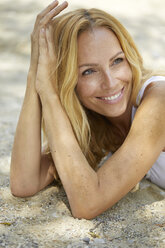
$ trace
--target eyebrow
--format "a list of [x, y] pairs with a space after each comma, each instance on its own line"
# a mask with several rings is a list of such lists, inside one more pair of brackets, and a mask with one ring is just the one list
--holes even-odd
[[[79, 66], [79, 68], [84, 67], [92, 66], [96, 66], [99, 64], [91, 63], [86, 63], [88, 64], [83, 64]], [[111, 61], [119, 55], [121, 54], [125, 54], [124, 53], [123, 51], [120, 51], [118, 52], [113, 56], [110, 58], [110, 62]]]

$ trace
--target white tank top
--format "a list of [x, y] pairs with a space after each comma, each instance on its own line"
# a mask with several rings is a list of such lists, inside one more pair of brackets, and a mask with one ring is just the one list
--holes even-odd
[[[141, 101], [145, 90], [148, 85], [153, 82], [164, 81], [165, 81], [165, 76], [153, 76], [146, 81], [145, 82], [140, 90], [136, 99], [136, 103], [139, 107], [139, 105]], [[152, 168], [154, 169], [155, 167], [155, 169], [159, 167], [165, 166], [165, 152], [161, 152], [158, 158], [154, 164]], [[137, 108], [133, 107], [132, 110], [132, 121], [133, 121]], [[149, 174], [150, 170], [148, 173]]]

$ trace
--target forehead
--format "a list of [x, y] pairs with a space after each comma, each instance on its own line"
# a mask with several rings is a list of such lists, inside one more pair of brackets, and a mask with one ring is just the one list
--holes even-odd
[[99, 28], [94, 28], [91, 30], [87, 30], [81, 33], [78, 38], [78, 59], [81, 64], [81, 60], [85, 60], [96, 57], [101, 56], [105, 56], [105, 55], [109, 56], [113, 55], [121, 50], [122, 50], [118, 39], [114, 33], [110, 30], [106, 28], [102, 27], [97, 27]]

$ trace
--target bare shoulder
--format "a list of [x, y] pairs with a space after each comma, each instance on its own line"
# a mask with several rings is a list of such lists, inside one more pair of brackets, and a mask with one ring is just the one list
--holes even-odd
[[149, 145], [153, 145], [156, 150], [156, 146], [160, 151], [164, 149], [165, 145], [165, 81], [158, 81], [160, 82], [155, 82], [149, 85], [145, 91], [144, 96], [140, 105], [136, 113], [131, 129], [131, 134], [134, 136], [132, 137], [138, 139], [137, 135], [138, 136], [141, 137], [141, 141], [145, 142], [145, 139], [148, 144]]
[[156, 124], [160, 127], [161, 123], [163, 125], [165, 125], [165, 121], [164, 123], [165, 117], [165, 81], [157, 81], [159, 82], [154, 82], [149, 85], [145, 90], [143, 98], [137, 112], [140, 115], [144, 115], [142, 116], [147, 122], [150, 121]]
[[162, 97], [161, 100], [165, 100], [164, 95], [165, 97], [165, 80], [163, 81], [159, 81], [153, 82], [147, 86], [144, 92], [143, 100], [147, 95], [153, 94], [151, 95], [155, 95], [156, 98], [158, 96], [159, 98]]

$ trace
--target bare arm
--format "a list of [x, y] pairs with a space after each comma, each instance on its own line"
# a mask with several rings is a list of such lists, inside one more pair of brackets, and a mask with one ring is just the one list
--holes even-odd
[[[159, 89], [153, 89], [144, 99], [140, 106], [135, 118], [131, 129], [124, 143], [118, 151], [99, 169], [97, 173], [92, 170], [88, 164], [78, 145], [69, 122], [65, 114], [61, 108], [57, 98], [53, 96], [48, 100], [45, 96], [41, 97], [43, 106], [43, 112], [46, 123], [48, 137], [52, 155], [58, 172], [68, 197], [72, 212], [75, 217], [89, 219], [93, 218], [112, 206], [133, 188], [144, 176], [154, 163], [165, 145], [165, 114], [164, 110], [165, 98], [165, 86], [161, 85]], [[57, 119], [54, 112], [58, 111], [58, 117]], [[56, 124], [56, 129], [52, 128]], [[57, 108], [52, 106], [58, 106]]]
[[[23, 105], [22, 108], [17, 126], [12, 153], [11, 163], [10, 180], [11, 190], [13, 194], [22, 196], [23, 192], [27, 192], [27, 195], [33, 193], [35, 188], [38, 187], [36, 177], [39, 173], [41, 152], [41, 107], [39, 99], [37, 94], [33, 86], [35, 78], [33, 73], [31, 78], [31, 76], [28, 77], [27, 87]], [[30, 180], [32, 182], [30, 187], [29, 183]]]
[[165, 143], [165, 130], [164, 126], [165, 120], [164, 106], [165, 92], [165, 88], [162, 84], [156, 89], [150, 90], [150, 94], [147, 94], [138, 110], [131, 129], [126, 140], [119, 150], [96, 172], [90, 167], [78, 144], [73, 132], [70, 122], [60, 103], [59, 99], [52, 86], [53, 83], [49, 76], [51, 65], [55, 62], [55, 58], [52, 47], [50, 33], [50, 27], [46, 27], [40, 33], [40, 37], [39, 41], [40, 45], [39, 49], [40, 53], [37, 71], [36, 88], [41, 100], [43, 115], [46, 127], [46, 131], [53, 160], [68, 197], [72, 212], [75, 217], [91, 219], [101, 213], [114, 204], [119, 200], [137, 184], [150, 168], [159, 154], [163, 150]]
[[[51, 150], [51, 153], [61, 180], [66, 191], [73, 215], [80, 218], [93, 218], [113, 205], [132, 189], [144, 176], [151, 167], [160, 153], [164, 149], [165, 143], [165, 114], [164, 110], [165, 98], [165, 83], [159, 83], [157, 87], [153, 88], [145, 97], [138, 110], [130, 131], [125, 141], [118, 151], [113, 156], [109, 158], [103, 166], [96, 172], [90, 167], [78, 144], [73, 132], [71, 125], [61, 105], [57, 95], [53, 92], [51, 80], [48, 82], [44, 76], [44, 69], [41, 69], [43, 73], [41, 78], [37, 76], [38, 85], [37, 89], [39, 93], [43, 109], [43, 114], [46, 126], [46, 130]], [[47, 28], [45, 31], [40, 33], [40, 51], [42, 55], [40, 59], [40, 64], [42, 68], [42, 56], [44, 58], [44, 68], [49, 67], [49, 62], [52, 58], [49, 41], [49, 33]]]
[[40, 101], [38, 94], [36, 90], [36, 76], [38, 65], [38, 34], [40, 29], [51, 21], [53, 17], [63, 9], [63, 7], [58, 7], [59, 11], [56, 10], [56, 6], [58, 5], [58, 2], [54, 2], [38, 15], [31, 38], [31, 62], [29, 71], [28, 75], [26, 91], [22, 108], [17, 126], [12, 153], [11, 163], [10, 184], [12, 193], [17, 196], [23, 196], [21, 197], [32, 195], [34, 194], [52, 182], [54, 179], [55, 168], [51, 157], [41, 153], [41, 121], [42, 109]]
[[38, 95], [31, 85], [34, 79], [32, 77], [31, 81], [27, 81], [27, 87], [23, 105], [22, 108], [17, 126], [12, 153], [11, 164], [10, 176], [10, 180], [11, 192], [16, 196], [24, 197], [29, 196], [34, 194], [49, 184], [54, 180], [53, 173], [55, 172], [53, 162], [50, 156], [41, 153], [41, 106], [40, 101]]

